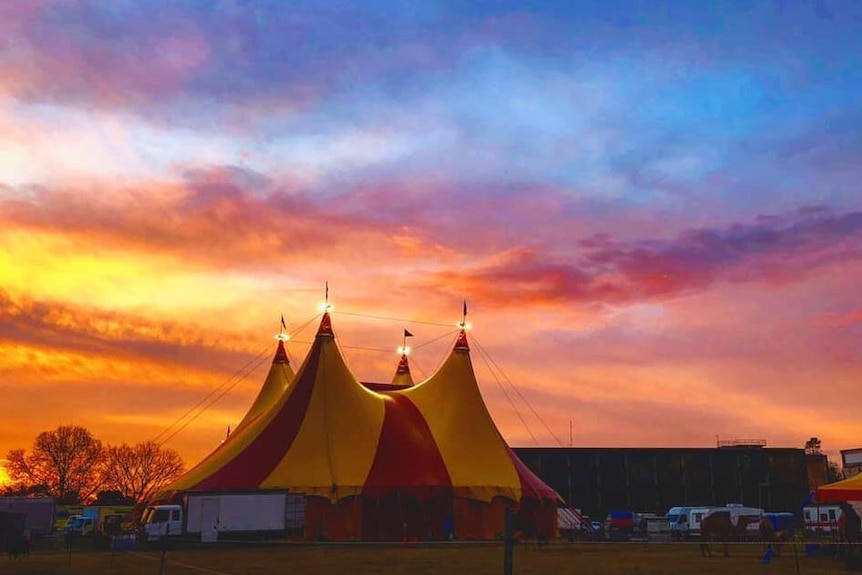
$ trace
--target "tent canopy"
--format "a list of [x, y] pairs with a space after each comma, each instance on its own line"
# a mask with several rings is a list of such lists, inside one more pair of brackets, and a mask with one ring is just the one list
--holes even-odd
[[850, 478], [822, 486], [817, 489], [816, 498], [820, 502], [835, 501], [862, 501], [862, 472]]
[[333, 504], [345, 498], [360, 495], [378, 500], [394, 493], [424, 499], [446, 495], [489, 503], [498, 496], [517, 503], [524, 499], [557, 503], [561, 497], [530, 471], [508, 447], [484, 404], [471, 363], [466, 331], [461, 331], [449, 356], [435, 374], [412, 387], [405, 356], [394, 380], [407, 387], [389, 391], [375, 391], [361, 384], [348, 369], [336, 343], [329, 313], [324, 314], [310, 352], [294, 375], [281, 343], [261, 392], [237, 429], [211, 454], [162, 493], [164, 497], [184, 491], [285, 489], [326, 498]]

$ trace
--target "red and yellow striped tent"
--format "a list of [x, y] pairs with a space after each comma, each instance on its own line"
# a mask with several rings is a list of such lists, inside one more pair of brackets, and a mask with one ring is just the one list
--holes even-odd
[[[306, 537], [310, 539], [348, 540], [425, 539], [487, 539], [503, 533], [505, 508], [514, 509], [522, 527], [544, 537], [554, 535], [559, 495], [524, 466], [502, 438], [483, 402], [472, 366], [466, 333], [461, 331], [452, 351], [439, 370], [425, 381], [381, 393], [364, 387], [347, 368], [336, 342], [328, 312], [322, 318], [315, 340], [301, 367], [293, 375], [281, 342], [271, 369], [256, 401], [235, 431], [216, 450], [167, 489], [161, 498], [177, 496], [185, 492], [272, 489], [285, 489], [306, 495]], [[395, 383], [405, 383], [397, 372]]]
[[823, 502], [832, 501], [862, 502], [862, 472], [849, 478], [822, 486], [817, 489], [816, 496], [817, 501]]

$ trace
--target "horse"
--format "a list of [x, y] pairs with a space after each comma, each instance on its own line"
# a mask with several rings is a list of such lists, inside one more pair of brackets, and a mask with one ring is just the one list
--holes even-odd
[[[736, 525], [732, 522], [729, 511], [720, 511], [707, 514], [700, 523], [701, 537], [700, 549], [702, 557], [712, 557], [710, 542], [722, 542], [724, 556], [729, 556], [729, 542], [744, 540], [751, 531], [748, 526], [756, 524], [759, 532], [762, 522], [759, 518], [751, 516], [739, 516]], [[771, 532], [772, 527], [770, 522], [769, 528]]]
[[767, 552], [771, 549], [773, 555], [780, 556], [782, 547], [791, 536], [786, 530], [780, 529], [776, 529], [772, 521], [768, 518], [764, 517], [758, 522], [758, 532], [760, 539], [763, 543], [764, 551]]

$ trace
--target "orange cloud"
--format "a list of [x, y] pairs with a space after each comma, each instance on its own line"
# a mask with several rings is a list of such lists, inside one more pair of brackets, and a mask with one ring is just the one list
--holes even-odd
[[[553, 213], [550, 190], [536, 208], [520, 211], [506, 203], [508, 222], [496, 221], [493, 198], [478, 196], [427, 210], [436, 187], [403, 199], [395, 186], [358, 199], [346, 194], [321, 197], [243, 170], [224, 167], [188, 170], [179, 181], [60, 188], [6, 188], [0, 194], [0, 386], [9, 404], [19, 406], [0, 438], [0, 453], [29, 445], [38, 432], [68, 421], [84, 421], [105, 442], [150, 440], [261, 353], [258, 367], [171, 441], [190, 462], [205, 454], [242, 415], [261, 383], [282, 312], [291, 327], [312, 321], [328, 280], [339, 342], [353, 372], [362, 380], [387, 381], [394, 372], [401, 327], [415, 333], [413, 363], [418, 380], [431, 374], [448, 351], [464, 298], [468, 299], [474, 364], [491, 411], [505, 435], [518, 445], [566, 436], [572, 419], [578, 444], [633, 445], [710, 444], [716, 436], [761, 436], [778, 445], [801, 445], [811, 434], [844, 448], [858, 434], [852, 419], [827, 415], [845, 405], [862, 369], [852, 332], [862, 268], [850, 246], [860, 233], [857, 212], [808, 211], [717, 229], [699, 229], [663, 239], [637, 239], [537, 225]], [[798, 329], [824, 313], [843, 318], [850, 329]], [[303, 359], [310, 334], [295, 333], [288, 350], [296, 365]], [[513, 384], [503, 390], [497, 363]], [[530, 425], [529, 433], [512, 408], [513, 401]], [[783, 416], [795, 418], [794, 425], [782, 425]]]

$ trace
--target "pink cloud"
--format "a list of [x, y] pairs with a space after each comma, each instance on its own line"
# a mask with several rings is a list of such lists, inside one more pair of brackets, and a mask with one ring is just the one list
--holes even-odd
[[468, 273], [448, 272], [439, 273], [439, 280], [457, 286], [459, 290], [480, 294], [484, 299], [510, 305], [522, 296], [533, 302], [592, 302], [619, 303], [646, 300], [660, 300], [703, 291], [721, 283], [781, 283], [804, 277], [819, 268], [836, 263], [862, 259], [862, 212], [836, 213], [804, 210], [790, 216], [749, 224], [737, 224], [724, 228], [703, 228], [686, 230], [673, 239], [659, 240], [620, 241], [602, 233], [579, 243], [580, 249], [566, 257], [524, 247], [511, 250], [495, 261], [479, 264]]
[[537, 189], [526, 203], [519, 196], [472, 193], [425, 184], [351, 188], [340, 195], [324, 195], [231, 166], [188, 168], [182, 181], [142, 183], [130, 188], [101, 190], [95, 203], [78, 190], [32, 189], [27, 200], [12, 193], [0, 201], [3, 221], [12, 226], [61, 231], [84, 239], [139, 251], [168, 253], [205, 269], [274, 270], [288, 257], [294, 266], [319, 263], [323, 244], [328, 257], [391, 267], [421, 263], [423, 270], [403, 277], [402, 286], [415, 286], [460, 298], [466, 294], [494, 305], [524, 305], [572, 302], [586, 305], [665, 300], [705, 291], [724, 284], [778, 284], [796, 281], [825, 266], [862, 259], [862, 214], [806, 206], [791, 214], [758, 217], [753, 223], [687, 229], [669, 238], [642, 239], [618, 237], [576, 220], [572, 226], [561, 225], [572, 206], [559, 207], [560, 192]]
[[3, 90], [17, 98], [36, 101], [77, 100], [81, 99], [115, 105], [145, 104], [158, 95], [178, 92], [191, 75], [205, 67], [210, 59], [210, 45], [202, 31], [189, 18], [170, 18], [168, 9], [155, 27], [147, 18], [135, 18], [133, 14], [113, 18], [81, 4], [42, 2], [29, 8], [21, 2], [12, 2], [4, 15], [6, 19], [4, 38], [13, 38], [0, 62], [0, 73], [5, 77]]
[[862, 323], [862, 310], [858, 309], [852, 311], [840, 313], [832, 312], [827, 312], [820, 314], [814, 318], [814, 324], [818, 326], [823, 326], [835, 328], [845, 328]]
[[6, 225], [50, 231], [59, 230], [83, 240], [135, 250], [181, 254], [186, 261], [219, 268], [245, 269], [282, 264], [287, 253], [294, 260], [319, 258], [319, 245], [327, 245], [332, 254], [368, 245], [370, 252], [390, 252], [394, 259], [400, 251], [388, 238], [388, 233], [374, 225], [332, 213], [324, 202], [315, 201], [313, 197], [282, 188], [274, 189], [263, 177], [236, 169], [216, 168], [189, 171], [181, 183], [152, 182], [125, 189], [103, 188], [105, 182], [94, 182], [91, 189], [55, 189], [31, 188], [31, 193], [22, 196], [12, 191], [5, 200], [0, 195], [1, 219]]

